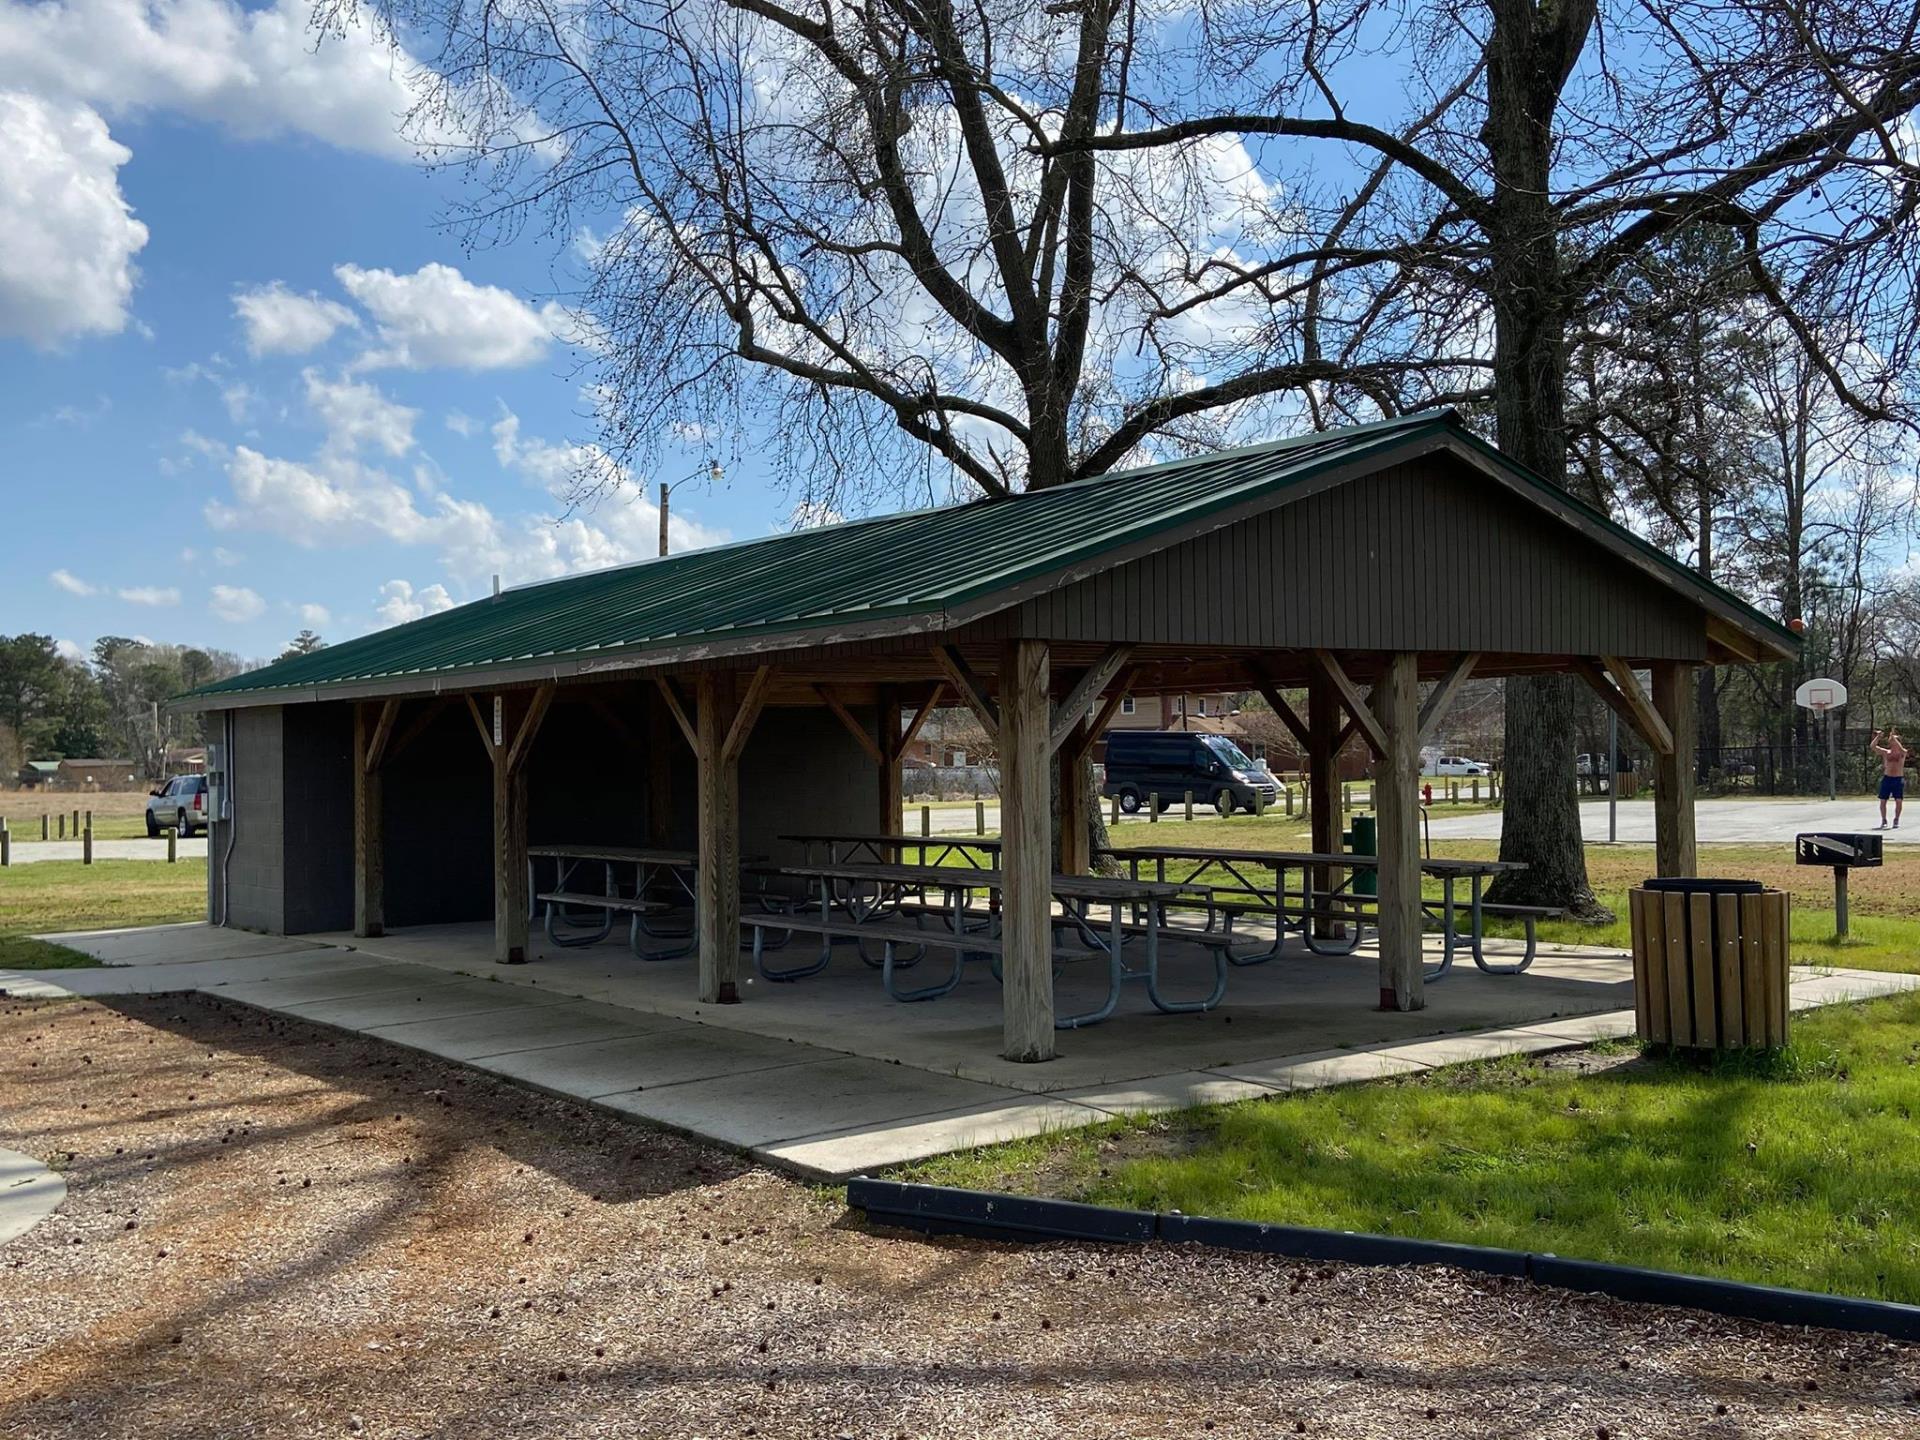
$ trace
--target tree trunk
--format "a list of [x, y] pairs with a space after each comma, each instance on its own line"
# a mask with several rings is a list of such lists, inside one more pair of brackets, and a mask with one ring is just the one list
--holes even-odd
[[[1592, 24], [1593, 4], [1570, 0], [1556, 7], [1539, 7], [1527, 0], [1496, 0], [1488, 47], [1488, 110], [1481, 136], [1490, 158], [1495, 182], [1490, 238], [1490, 287], [1495, 326], [1495, 409], [1499, 445], [1508, 455], [1563, 489], [1567, 478], [1565, 303], [1552, 184], [1554, 117], [1560, 92]], [[1584, 919], [1612, 919], [1594, 897], [1586, 872], [1575, 785], [1572, 678], [1514, 677], [1505, 684], [1505, 779], [1501, 857], [1530, 867], [1496, 881], [1490, 896], [1504, 902], [1562, 906]]]

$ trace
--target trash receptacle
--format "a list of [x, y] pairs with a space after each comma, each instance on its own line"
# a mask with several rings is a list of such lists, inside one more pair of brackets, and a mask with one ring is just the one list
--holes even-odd
[[1790, 895], [1750, 880], [1653, 878], [1629, 893], [1637, 1030], [1643, 1041], [1683, 1048], [1783, 1047], [1788, 1039], [1788, 946]]
[[[1352, 818], [1351, 828], [1341, 836], [1348, 852], [1356, 855], [1377, 856], [1377, 819], [1371, 815], [1357, 815]], [[1369, 867], [1355, 872], [1351, 889], [1353, 894], [1373, 896], [1378, 894], [1378, 869]]]

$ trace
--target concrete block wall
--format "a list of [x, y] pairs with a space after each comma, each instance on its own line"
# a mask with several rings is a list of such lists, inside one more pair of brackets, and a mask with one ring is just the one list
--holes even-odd
[[[234, 712], [232, 748], [228, 760], [233, 820], [212, 825], [210, 836], [210, 919], [245, 929], [285, 935], [343, 928], [351, 925], [351, 717], [345, 705], [251, 707]], [[224, 728], [216, 715], [208, 731], [218, 736]]]
[[[349, 929], [352, 923], [352, 713], [345, 703], [237, 710], [232, 759], [234, 822], [213, 827], [213, 919], [221, 917], [220, 875], [229, 837], [236, 841], [226, 877], [232, 893], [226, 921], [240, 928], [287, 934]], [[449, 706], [383, 771], [387, 921], [390, 928], [487, 920], [492, 916], [492, 796], [489, 764], [464, 706]], [[800, 848], [780, 838], [794, 832], [870, 831], [875, 827], [880, 778], [872, 761], [832, 714], [820, 709], [771, 708], [763, 714], [741, 758], [742, 851], [787, 863], [801, 858]], [[556, 703], [536, 743], [529, 771], [529, 843], [647, 844], [649, 757], [589, 708]], [[692, 756], [675, 732], [670, 844], [691, 850], [697, 841]]]

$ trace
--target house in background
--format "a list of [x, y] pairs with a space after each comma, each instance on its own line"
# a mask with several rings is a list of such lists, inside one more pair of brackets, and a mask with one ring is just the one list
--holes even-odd
[[60, 762], [56, 760], [31, 760], [23, 764], [18, 774], [18, 781], [22, 788], [29, 789], [47, 788], [53, 784], [58, 775]]
[[82, 791], [115, 790], [142, 786], [135, 762], [125, 759], [97, 758], [73, 758], [60, 760], [53, 781], [53, 788]]

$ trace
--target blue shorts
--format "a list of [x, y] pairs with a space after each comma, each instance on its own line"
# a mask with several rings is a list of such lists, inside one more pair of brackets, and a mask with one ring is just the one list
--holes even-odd
[[1891, 799], [1904, 800], [1904, 777], [1883, 775], [1880, 782], [1878, 795], [1881, 802]]

